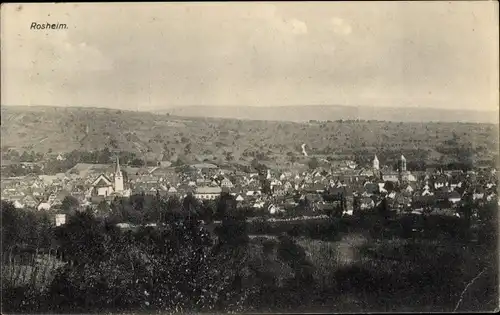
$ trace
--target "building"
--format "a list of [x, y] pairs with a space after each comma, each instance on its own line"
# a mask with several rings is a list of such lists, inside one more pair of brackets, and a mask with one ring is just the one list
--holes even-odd
[[222, 190], [220, 187], [215, 187], [203, 186], [205, 187], [200, 187], [196, 188], [194, 195], [197, 199], [206, 200], [213, 200], [217, 198], [221, 194]]
[[405, 159], [404, 155], [401, 155], [399, 164], [400, 166], [399, 168], [401, 173], [403, 173], [407, 171], [406, 166], [406, 157]]
[[121, 171], [119, 162], [119, 158], [117, 156], [116, 161], [116, 168], [114, 182], [114, 190], [115, 192], [120, 194], [123, 193], [124, 189], [123, 175]]
[[106, 176], [102, 174], [98, 176], [98, 177], [92, 184], [91, 191], [91, 195], [94, 196], [103, 196], [105, 197], [110, 195], [114, 192], [113, 185], [112, 181]]
[[379, 161], [376, 155], [375, 154], [373, 161], [373, 170], [378, 171], [380, 168]]
[[396, 172], [392, 171], [387, 171], [382, 173], [382, 179], [383, 181], [398, 182], [399, 180], [399, 176], [400, 174]]
[[56, 226], [60, 226], [66, 224], [66, 214], [56, 214], [55, 217], [55, 224]]
[[92, 182], [90, 190], [90, 196], [101, 196], [105, 197], [113, 195], [123, 196], [126, 197], [130, 196], [131, 192], [130, 188], [125, 189], [124, 180], [123, 174], [121, 170], [118, 157], [117, 156], [116, 162], [116, 166], [113, 181], [108, 177], [104, 174], [100, 174], [97, 179]]

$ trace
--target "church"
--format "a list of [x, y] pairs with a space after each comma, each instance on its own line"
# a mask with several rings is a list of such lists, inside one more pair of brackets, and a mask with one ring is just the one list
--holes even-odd
[[380, 163], [376, 154], [373, 159], [372, 166], [373, 172], [375, 177], [380, 178], [385, 181], [400, 182], [400, 183], [407, 182], [416, 182], [416, 177], [407, 170], [406, 163], [406, 159], [403, 154], [398, 161], [398, 168], [397, 172], [389, 170], [380, 170]]
[[103, 196], [101, 197], [115, 196], [130, 197], [131, 189], [125, 189], [124, 178], [120, 167], [119, 160], [118, 156], [116, 160], [116, 165], [114, 175], [112, 180], [104, 174], [100, 174], [97, 178], [91, 185], [90, 194], [92, 196]]

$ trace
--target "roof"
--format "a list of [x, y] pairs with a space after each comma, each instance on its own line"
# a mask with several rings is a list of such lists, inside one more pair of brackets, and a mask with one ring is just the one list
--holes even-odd
[[428, 196], [415, 196], [413, 199], [413, 203], [419, 205], [423, 206], [430, 205], [435, 205], [437, 200], [436, 201], [436, 197], [434, 196], [426, 195]]
[[191, 165], [191, 167], [201, 169], [213, 169], [218, 168], [218, 166], [213, 164], [207, 163], [199, 163], [201, 164], [197, 164]]
[[222, 190], [220, 187], [216, 187], [202, 186], [204, 187], [200, 187], [196, 188], [195, 193], [200, 194], [219, 194], [223, 191]]
[[372, 199], [369, 197], [363, 197], [361, 198], [360, 199], [360, 203], [367, 204], [369, 204], [374, 203], [373, 199]]
[[453, 192], [449, 193], [448, 198], [451, 199], [461, 199], [461, 197], [459, 193], [455, 191], [451, 191]]
[[345, 187], [333, 187], [327, 190], [330, 195], [339, 195], [347, 193]]
[[372, 183], [368, 183], [364, 185], [364, 190], [369, 193], [375, 193], [379, 191], [379, 186], [376, 184]]
[[382, 172], [382, 176], [384, 177], [385, 176], [399, 176], [399, 173], [395, 171], [385, 171], [387, 172]]
[[112, 182], [111, 181], [108, 177], [103, 174], [101, 174], [92, 182], [92, 186], [106, 186], [111, 185]]

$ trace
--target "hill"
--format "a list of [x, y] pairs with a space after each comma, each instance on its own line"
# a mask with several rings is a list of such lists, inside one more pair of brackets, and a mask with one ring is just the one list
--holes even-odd
[[[19, 107], [5, 107], [1, 108], [1, 129], [2, 151], [14, 149], [20, 152], [25, 150], [44, 153], [51, 152], [69, 152], [75, 150], [88, 151], [105, 149], [135, 152], [151, 160], [159, 159], [175, 161], [179, 157], [187, 161], [207, 161], [221, 163], [239, 161], [245, 165], [255, 158], [271, 164], [298, 163], [306, 164], [311, 156], [333, 159], [351, 158], [368, 162], [376, 151], [382, 163], [392, 161], [403, 152], [412, 161], [441, 161], [467, 159], [490, 159], [498, 154], [498, 126], [491, 124], [431, 122], [427, 123], [374, 121], [353, 121], [309, 122], [305, 123], [289, 122], [186, 117], [140, 112], [93, 108]], [[305, 144], [309, 157], [303, 157], [301, 144]]]
[[257, 120], [265, 120], [288, 121], [302, 122], [312, 120], [354, 120], [358, 119], [363, 120], [378, 120], [404, 122], [455, 122], [498, 123], [498, 112], [489, 112], [470, 110], [448, 110], [428, 108], [399, 108], [377, 107], [331, 106], [315, 105], [317, 106], [285, 106], [263, 107], [241, 106], [187, 106], [174, 108], [160, 112], [174, 115], [194, 117], [212, 117]]

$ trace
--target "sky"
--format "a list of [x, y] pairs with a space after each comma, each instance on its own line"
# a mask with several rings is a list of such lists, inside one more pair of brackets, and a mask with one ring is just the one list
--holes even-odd
[[[161, 3], [3, 4], [1, 8], [1, 105], [93, 106], [136, 110], [163, 109], [188, 105], [271, 106], [294, 105], [334, 105], [412, 107], [430, 107], [448, 109], [498, 110], [499, 63], [498, 6], [497, 1], [423, 2], [341, 2]], [[32, 22], [66, 23], [68, 29], [48, 30], [30, 30]]]

